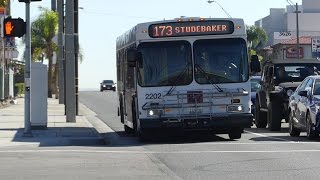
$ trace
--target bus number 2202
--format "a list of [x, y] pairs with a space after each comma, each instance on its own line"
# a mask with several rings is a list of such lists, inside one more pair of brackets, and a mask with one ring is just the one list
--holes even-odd
[[151, 94], [145, 94], [145, 99], [161, 99], [161, 93], [153, 93]]

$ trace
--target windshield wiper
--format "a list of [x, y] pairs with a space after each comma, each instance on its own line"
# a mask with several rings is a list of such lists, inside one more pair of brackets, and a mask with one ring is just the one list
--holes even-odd
[[176, 86], [176, 84], [181, 78], [185, 73], [189, 67], [189, 65], [192, 63], [188, 63], [182, 72], [178, 75], [173, 84], [169, 90], [166, 94], [166, 95], [170, 95], [173, 91]]
[[212, 82], [211, 78], [208, 77], [208, 73], [204, 70], [202, 69], [200, 65], [196, 64], [195, 65], [196, 70], [197, 69], [203, 74], [207, 81], [209, 81], [212, 86], [217, 90], [220, 92], [223, 92], [223, 90], [217, 85]]

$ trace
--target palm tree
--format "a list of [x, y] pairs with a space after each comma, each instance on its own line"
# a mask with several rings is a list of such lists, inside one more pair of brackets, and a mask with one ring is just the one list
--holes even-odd
[[249, 49], [258, 50], [266, 41], [267, 43], [268, 37], [265, 31], [261, 28], [253, 25], [254, 26], [247, 26], [247, 38], [249, 46]]
[[53, 53], [58, 50], [57, 49], [57, 45], [53, 42], [53, 37], [57, 34], [58, 30], [58, 15], [57, 13], [46, 8], [44, 8], [40, 7], [41, 14], [39, 16], [31, 25], [31, 51], [33, 59], [42, 60], [43, 56], [48, 60], [49, 67], [48, 68], [48, 97], [52, 97], [54, 81], [53, 80], [54, 73], [53, 66]]

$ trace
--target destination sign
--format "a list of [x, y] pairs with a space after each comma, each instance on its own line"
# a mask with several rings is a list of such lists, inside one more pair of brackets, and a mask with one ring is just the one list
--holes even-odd
[[232, 34], [234, 31], [234, 26], [233, 22], [229, 21], [219, 20], [213, 20], [209, 21], [205, 21], [183, 22], [174, 22], [168, 23], [154, 24], [149, 26], [149, 36], [153, 38], [166, 37], [190, 36], [213, 35]]

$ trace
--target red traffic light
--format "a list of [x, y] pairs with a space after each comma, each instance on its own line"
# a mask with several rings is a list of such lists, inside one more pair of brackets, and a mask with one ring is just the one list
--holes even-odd
[[26, 32], [26, 23], [21, 18], [17, 18], [13, 19], [9, 16], [10, 17], [5, 18], [3, 22], [3, 31], [4, 37], [22, 37]]

